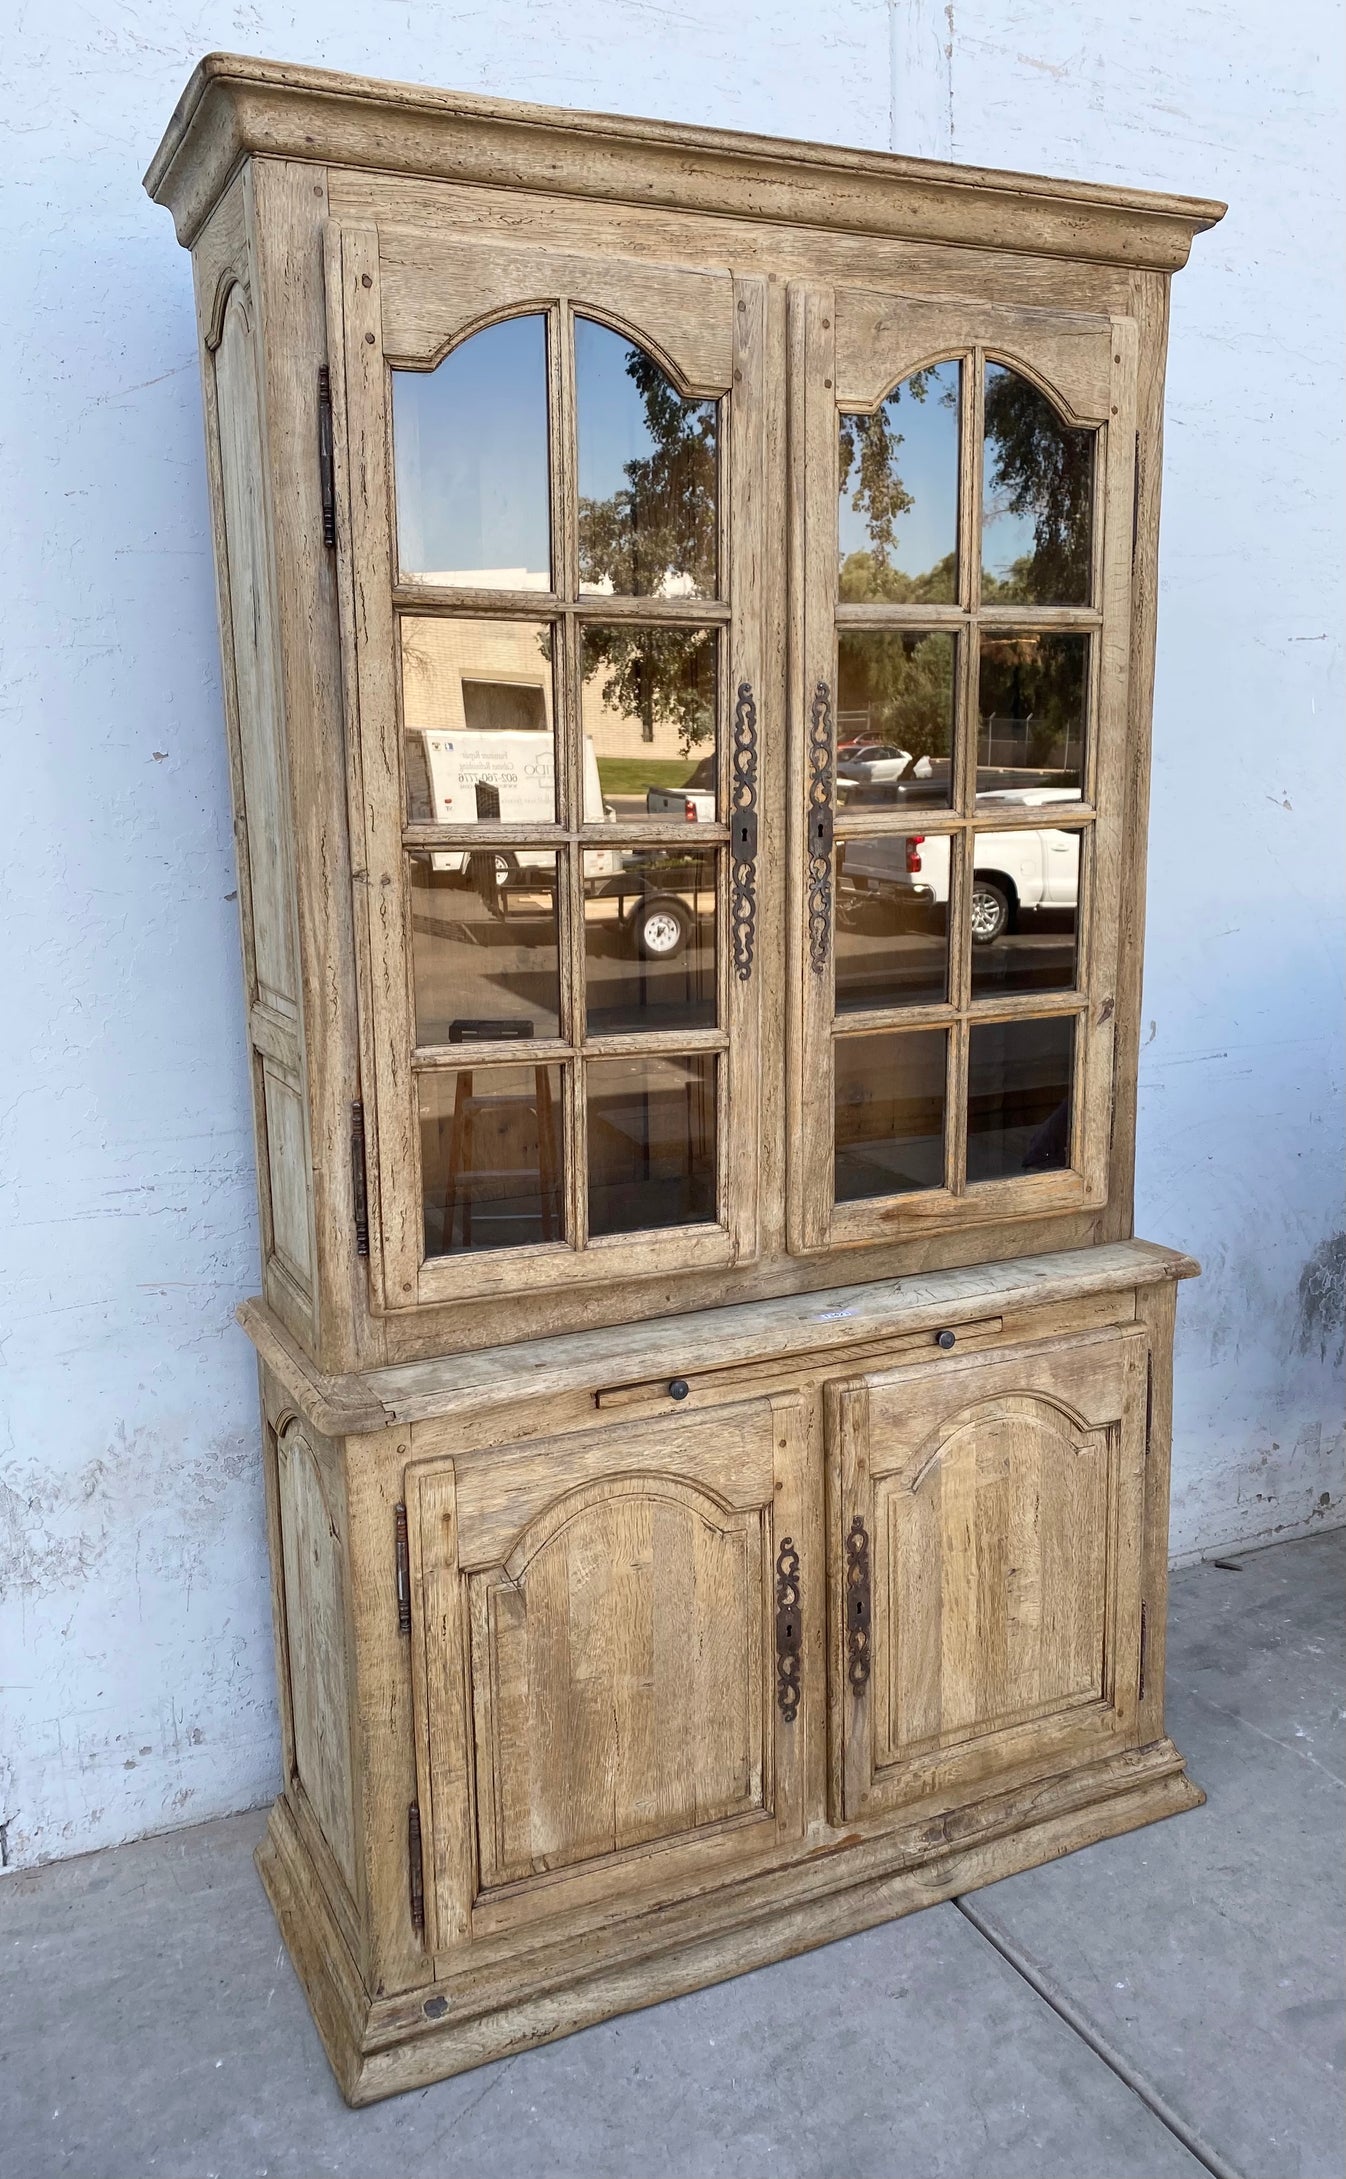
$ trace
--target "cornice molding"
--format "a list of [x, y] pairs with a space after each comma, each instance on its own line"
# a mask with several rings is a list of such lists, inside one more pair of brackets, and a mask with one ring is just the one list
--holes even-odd
[[179, 240], [189, 247], [243, 158], [253, 155], [451, 181], [942, 244], [1099, 262], [1170, 273], [1185, 264], [1193, 237], [1218, 222], [1227, 207], [1216, 201], [990, 170], [767, 137], [501, 100], [223, 54], [210, 54], [195, 68], [144, 179], [149, 194], [172, 212]]

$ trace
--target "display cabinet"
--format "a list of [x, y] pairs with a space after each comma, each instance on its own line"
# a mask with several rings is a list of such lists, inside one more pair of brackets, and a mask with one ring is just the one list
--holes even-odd
[[1198, 1802], [1162, 1721], [1173, 1296], [1191, 1260], [1133, 1237], [1131, 1192], [1167, 284], [1218, 204], [528, 106], [215, 56], [197, 68], [146, 179], [193, 254], [237, 841], [262, 1228], [262, 1293], [239, 1312], [259, 1354], [285, 1775], [259, 1865], [344, 2093], [366, 2101], [904, 1912]]

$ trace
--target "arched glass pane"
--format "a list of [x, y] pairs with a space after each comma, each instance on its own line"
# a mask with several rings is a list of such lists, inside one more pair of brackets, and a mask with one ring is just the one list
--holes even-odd
[[626, 338], [586, 318], [575, 319], [579, 486], [579, 570], [581, 594], [711, 597], [716, 593], [718, 528], [717, 403], [683, 398], [652, 358]]
[[957, 595], [957, 549], [960, 364], [948, 361], [905, 378], [873, 415], [843, 413], [839, 419], [839, 595], [842, 602], [951, 602]]
[[393, 420], [399, 566], [403, 580], [440, 586], [543, 591], [551, 589], [546, 322], [541, 313], [509, 319], [469, 338], [430, 373], [393, 371]]
[[1045, 396], [1023, 377], [999, 364], [987, 364], [985, 376], [985, 430], [983, 470], [982, 597], [984, 601], [1059, 605], [1086, 604], [1090, 596], [1095, 431], [1068, 427]]

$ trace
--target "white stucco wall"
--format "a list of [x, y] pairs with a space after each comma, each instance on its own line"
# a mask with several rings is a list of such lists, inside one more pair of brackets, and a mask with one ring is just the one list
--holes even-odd
[[194, 60], [217, 47], [529, 97], [1228, 196], [1234, 209], [1175, 285], [1140, 1167], [1140, 1230], [1195, 1250], [1208, 1274], [1182, 1297], [1174, 1542], [1180, 1552], [1300, 1527], [1339, 1502], [1340, 1253], [1338, 1016], [1341, 650], [1339, 634], [1340, 44], [1336, 6], [1027, 0], [794, 0], [687, 0], [667, 12], [635, 0], [498, 0], [443, 9], [334, 0], [20, 0], [0, 48], [4, 377], [0, 431], [5, 843], [0, 1341], [0, 1849], [12, 1867], [266, 1799], [275, 1788], [277, 1753], [252, 1363], [231, 1309], [258, 1282], [250, 1130], [189, 265], [138, 179]]

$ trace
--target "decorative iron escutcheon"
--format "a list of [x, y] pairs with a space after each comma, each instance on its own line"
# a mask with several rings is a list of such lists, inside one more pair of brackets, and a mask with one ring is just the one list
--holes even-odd
[[808, 929], [810, 960], [813, 972], [820, 975], [825, 968], [829, 952], [832, 916], [832, 857], [833, 835], [832, 779], [832, 714], [830, 688], [826, 681], [818, 681], [810, 710], [808, 809]]
[[756, 868], [758, 837], [758, 745], [757, 712], [751, 684], [743, 680], [737, 687], [733, 726], [730, 830], [731, 884], [731, 935], [735, 974], [739, 981], [747, 981], [752, 972], [757, 909]]
[[777, 1701], [782, 1719], [787, 1724], [793, 1723], [799, 1713], [802, 1625], [799, 1553], [789, 1536], [782, 1539], [776, 1562], [776, 1649]]
[[871, 1583], [869, 1539], [862, 1516], [856, 1513], [845, 1541], [845, 1589], [847, 1648], [847, 1677], [853, 1693], [859, 1697], [869, 1682], [871, 1667]]

